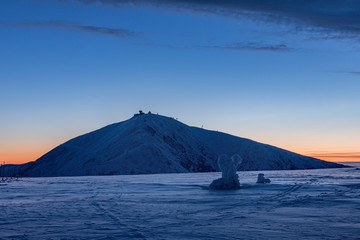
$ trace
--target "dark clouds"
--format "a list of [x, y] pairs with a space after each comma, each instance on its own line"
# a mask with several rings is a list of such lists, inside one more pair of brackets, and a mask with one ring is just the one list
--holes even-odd
[[[201, 48], [231, 50], [243, 50], [285, 52], [297, 50], [299, 47], [294, 48], [288, 46], [296, 46], [297, 42], [312, 41], [318, 41], [352, 39], [359, 40], [360, 26], [360, 1], [355, 0], [270, 0], [173, 0], [76, 0], [86, 4], [92, 4], [96, 3], [108, 5], [116, 7], [127, 6], [149, 6], [175, 9], [179, 11], [190, 11], [196, 14], [210, 14], [237, 19], [240, 21], [251, 21], [258, 22], [262, 24], [270, 23], [279, 25], [273, 25], [268, 29], [272, 32], [261, 34], [261, 40], [270, 44], [258, 43], [256, 38], [250, 39], [251, 42], [237, 43], [216, 42], [204, 45], [201, 43], [195, 44], [191, 44], [185, 48]], [[136, 37], [144, 34], [127, 29], [88, 25], [65, 22], [20, 22], [22, 23], [5, 24], [14, 27], [43, 27], [75, 30], [95, 34], [99, 34], [112, 36], [120, 38], [127, 38]], [[284, 39], [282, 35], [286, 35], [292, 36], [292, 39]], [[58, 0], [62, 2], [71, 2], [68, 0]], [[298, 33], [307, 33], [300, 36]], [[180, 46], [174, 46], [177, 48], [184, 48]], [[274, 37], [277, 38], [274, 42]]]
[[150, 5], [160, 7], [167, 7], [187, 9], [197, 12], [202, 12], [229, 17], [250, 19], [254, 21], [269, 22], [296, 26], [300, 31], [312, 31], [321, 32], [327, 34], [337, 32], [337, 38], [354, 37], [354, 34], [360, 33], [360, 1], [356, 0], [262, 0], [170, 0], [99, 0], [77, 0], [89, 4], [97, 2], [116, 6], [127, 5]]
[[0, 25], [6, 26], [9, 27], [30, 27], [39, 28], [43, 27], [48, 28], [58, 28], [62, 29], [75, 30], [89, 33], [96, 34], [108, 35], [121, 38], [125, 38], [134, 37], [138, 35], [139, 35], [139, 33], [126, 29], [119, 28], [99, 27], [101, 26], [84, 25], [75, 23], [63, 22], [53, 21], [49, 21], [51, 22], [30, 22], [8, 23], [0, 23]]

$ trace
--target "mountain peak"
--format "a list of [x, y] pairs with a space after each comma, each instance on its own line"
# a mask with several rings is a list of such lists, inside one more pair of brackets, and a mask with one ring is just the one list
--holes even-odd
[[[131, 118], [128, 120], [141, 120], [145, 122], [148, 120], [163, 121], [169, 120], [172, 121], [176, 121], [180, 123], [176, 118], [172, 117], [164, 116], [165, 115], [154, 114], [149, 111], [148, 113], [140, 113], [142, 114], [137, 113]], [[138, 111], [141, 112], [143, 111]]]

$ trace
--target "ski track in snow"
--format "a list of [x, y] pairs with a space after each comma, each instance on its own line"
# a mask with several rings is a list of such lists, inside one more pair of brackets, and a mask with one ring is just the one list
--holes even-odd
[[359, 239], [360, 233], [360, 172], [355, 168], [347, 169], [333, 169], [286, 171], [263, 171], [271, 180], [271, 184], [255, 184], [258, 172], [238, 172], [242, 186], [241, 190], [221, 191], [209, 190], [208, 185], [215, 179], [219, 177], [220, 173], [165, 174], [151, 175], [44, 178], [24, 178], [19, 181], [0, 184], [0, 239], [125, 239], [338, 239]]

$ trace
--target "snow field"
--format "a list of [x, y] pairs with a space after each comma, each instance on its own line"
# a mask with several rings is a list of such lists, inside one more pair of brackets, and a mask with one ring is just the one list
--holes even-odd
[[223, 191], [210, 190], [209, 185], [213, 180], [220, 177], [222, 173], [196, 173], [113, 176], [60, 177], [54, 178], [26, 178], [0, 185], [0, 239], [262, 239], [359, 239], [360, 233], [360, 171], [356, 168], [285, 171], [260, 171], [272, 180], [270, 184], [256, 184], [258, 172], [238, 172], [242, 189], [237, 190]]

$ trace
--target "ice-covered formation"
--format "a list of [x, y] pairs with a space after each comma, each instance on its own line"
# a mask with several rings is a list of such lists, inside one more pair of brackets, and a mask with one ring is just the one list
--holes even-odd
[[210, 189], [217, 190], [224, 190], [239, 189], [240, 185], [239, 178], [236, 172], [237, 166], [242, 163], [242, 159], [238, 154], [234, 155], [230, 158], [225, 154], [223, 154], [219, 156], [218, 161], [218, 165], [220, 169], [222, 172], [222, 177], [213, 181], [210, 185]]
[[259, 173], [258, 176], [257, 183], [270, 183], [271, 182], [270, 179], [266, 178], [265, 178], [263, 173]]

